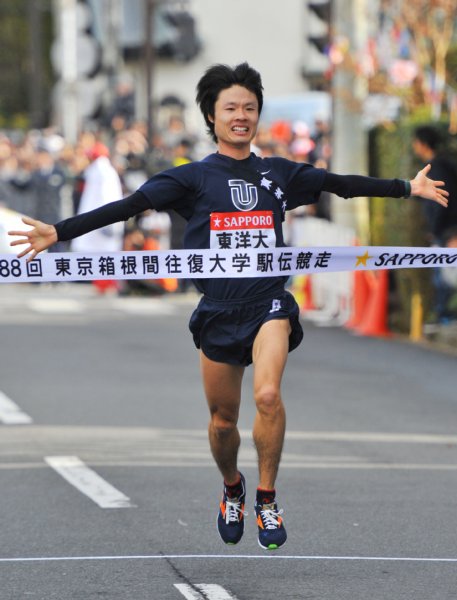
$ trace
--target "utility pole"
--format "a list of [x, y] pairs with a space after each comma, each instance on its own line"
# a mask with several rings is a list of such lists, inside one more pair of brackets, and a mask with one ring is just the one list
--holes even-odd
[[146, 11], [144, 52], [146, 76], [146, 99], [147, 121], [147, 135], [148, 147], [151, 148], [155, 131], [153, 116], [152, 98], [155, 67], [155, 60], [156, 62], [154, 43], [154, 23], [156, 7], [156, 0], [144, 0]]
[[[334, 43], [342, 48], [342, 62], [336, 68], [333, 80], [333, 140], [332, 171], [342, 174], [356, 174], [365, 175], [368, 171], [368, 155], [367, 136], [363, 123], [363, 109], [367, 94], [367, 79], [360, 71], [360, 59], [366, 47], [367, 29], [366, 0], [338, 0], [333, 3], [334, 9]], [[366, 243], [369, 235], [369, 223], [367, 199], [343, 199], [332, 197], [332, 219], [339, 224], [356, 229], [362, 243]]]
[[104, 14], [106, 15], [104, 47], [103, 57], [105, 69], [107, 73], [109, 86], [108, 100], [108, 104], [112, 105], [116, 95], [116, 80], [121, 70], [122, 64], [120, 33], [122, 18], [122, 7], [121, 0], [104, 0]]
[[43, 13], [43, 8], [41, 0], [36, 0], [27, 4], [28, 14], [29, 36], [29, 68], [28, 87], [30, 124], [32, 128], [40, 128], [45, 125], [44, 104], [44, 84], [43, 79], [44, 75], [43, 58], [43, 27], [42, 23]]
[[74, 144], [77, 140], [79, 125], [78, 72], [77, 29], [77, 4], [76, 0], [55, 0], [56, 6], [56, 13], [58, 17], [59, 36], [61, 47], [61, 74], [62, 88], [61, 119], [63, 134], [66, 140], [70, 143]]

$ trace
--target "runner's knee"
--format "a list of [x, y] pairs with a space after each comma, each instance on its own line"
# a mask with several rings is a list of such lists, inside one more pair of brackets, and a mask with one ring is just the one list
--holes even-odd
[[270, 385], [261, 385], [255, 392], [255, 401], [258, 412], [265, 416], [275, 417], [283, 409], [280, 392], [280, 391], [276, 386]]
[[216, 436], [221, 437], [229, 435], [236, 429], [238, 418], [238, 412], [226, 411], [222, 411], [217, 409], [211, 412], [211, 427]]

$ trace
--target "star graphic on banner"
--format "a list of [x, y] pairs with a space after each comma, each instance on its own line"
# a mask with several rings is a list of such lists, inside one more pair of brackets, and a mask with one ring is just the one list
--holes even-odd
[[264, 187], [269, 190], [272, 184], [272, 181], [264, 177], [263, 177], [260, 183], [261, 186]]
[[361, 265], [367, 267], [367, 261], [374, 257], [369, 255], [368, 251], [366, 251], [365, 254], [358, 256], [356, 256], [357, 261], [355, 267], [357, 267]]
[[216, 228], [219, 228], [220, 227], [221, 219], [219, 218], [214, 218], [214, 221], [213, 221]]

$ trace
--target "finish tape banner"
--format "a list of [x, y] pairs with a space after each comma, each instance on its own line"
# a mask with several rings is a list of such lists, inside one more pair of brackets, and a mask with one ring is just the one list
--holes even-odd
[[407, 247], [351, 247], [306, 247], [229, 250], [224, 249], [144, 251], [82, 254], [73, 252], [39, 254], [34, 260], [19, 259], [11, 254], [0, 254], [0, 283], [78, 281], [139, 279], [144, 280], [174, 278], [182, 279], [258, 277], [286, 276], [328, 272], [412, 268], [457, 267], [457, 248]]

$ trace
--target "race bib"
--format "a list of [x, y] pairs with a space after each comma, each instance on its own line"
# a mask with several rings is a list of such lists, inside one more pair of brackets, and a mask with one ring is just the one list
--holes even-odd
[[210, 221], [210, 247], [213, 249], [225, 249], [268, 248], [275, 247], [276, 243], [273, 215], [273, 211], [251, 211], [247, 212], [236, 212], [212, 213]]

